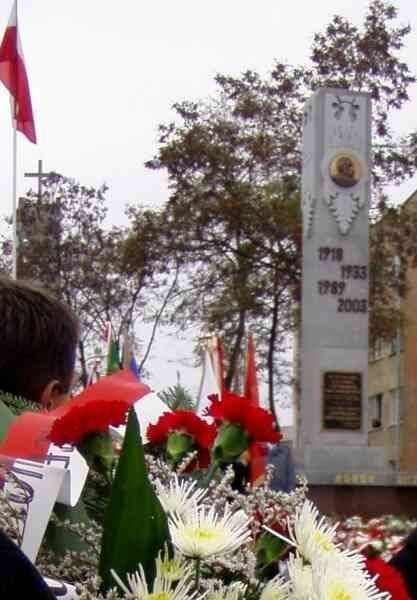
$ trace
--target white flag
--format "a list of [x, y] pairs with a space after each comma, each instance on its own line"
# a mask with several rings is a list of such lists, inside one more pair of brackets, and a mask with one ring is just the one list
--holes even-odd
[[220, 392], [216, 376], [213, 367], [210, 354], [207, 349], [204, 356], [202, 380], [201, 381], [196, 411], [199, 416], [203, 416], [205, 410], [209, 407], [210, 403], [208, 396], [216, 393], [220, 399]]

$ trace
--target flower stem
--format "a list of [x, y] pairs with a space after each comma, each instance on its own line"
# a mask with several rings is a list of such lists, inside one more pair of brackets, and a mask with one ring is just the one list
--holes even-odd
[[201, 562], [201, 560], [200, 558], [196, 558], [195, 561], [195, 587], [197, 591], [199, 587], [200, 578]]
[[205, 476], [202, 478], [201, 483], [201, 487], [203, 487], [207, 488], [212, 480], [216, 472], [219, 467], [219, 463], [215, 460], [210, 466]]

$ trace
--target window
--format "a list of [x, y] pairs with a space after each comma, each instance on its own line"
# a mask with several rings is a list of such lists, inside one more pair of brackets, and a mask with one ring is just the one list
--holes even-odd
[[400, 353], [403, 349], [401, 336], [396, 336], [396, 337], [392, 339], [389, 346], [390, 346], [390, 354], [391, 356], [396, 354], [397, 353], [397, 349], [399, 346]]
[[371, 361], [375, 361], [380, 359], [383, 358], [384, 354], [384, 343], [380, 340], [376, 340], [369, 353], [369, 360]]
[[399, 388], [391, 389], [388, 396], [388, 415], [387, 426], [394, 426], [398, 425], [399, 421]]
[[382, 406], [383, 394], [377, 394], [370, 397], [369, 400], [369, 430], [380, 428], [382, 425]]

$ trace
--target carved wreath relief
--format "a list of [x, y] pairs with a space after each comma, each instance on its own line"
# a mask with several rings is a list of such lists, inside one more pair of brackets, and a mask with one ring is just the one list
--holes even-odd
[[[323, 201], [327, 205], [337, 224], [340, 233], [344, 235], [348, 234], [359, 212], [365, 204], [367, 196], [365, 187], [368, 177], [368, 170], [366, 162], [368, 140], [366, 135], [367, 127], [367, 97], [328, 93], [324, 99], [324, 137], [323, 141], [324, 155], [321, 166], [322, 194]], [[310, 102], [306, 108], [304, 119], [303, 144], [303, 166], [302, 199], [304, 232], [307, 237], [311, 237], [317, 200], [313, 194], [315, 173], [313, 164], [314, 142], [314, 127], [313, 108]]]
[[313, 103], [310, 99], [305, 108], [303, 118], [303, 151], [302, 156], [303, 160], [302, 181], [302, 204], [303, 226], [304, 234], [309, 238], [312, 234], [313, 220], [316, 207], [316, 200], [313, 195], [312, 190], [314, 175], [314, 169], [315, 167], [313, 159], [314, 146], [313, 129], [314, 125], [313, 118]]

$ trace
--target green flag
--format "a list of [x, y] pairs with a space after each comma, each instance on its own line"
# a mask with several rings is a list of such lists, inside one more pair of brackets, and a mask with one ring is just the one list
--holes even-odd
[[119, 371], [120, 369], [119, 353], [119, 349], [118, 342], [112, 339], [110, 343], [109, 348], [107, 360], [107, 366], [106, 375], [110, 375], [115, 373]]

